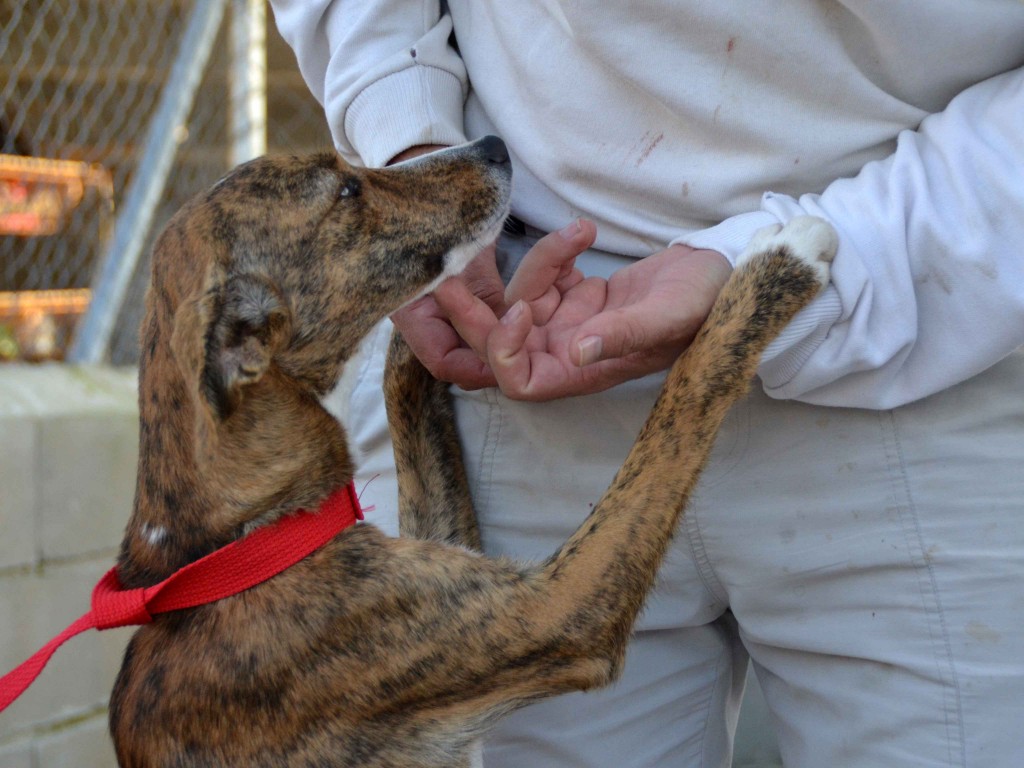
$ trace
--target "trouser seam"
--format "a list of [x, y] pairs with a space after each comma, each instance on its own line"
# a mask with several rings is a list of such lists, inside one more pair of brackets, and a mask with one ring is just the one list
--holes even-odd
[[692, 508], [683, 514], [683, 527], [696, 568], [699, 577], [705, 588], [716, 600], [724, 606], [728, 606], [728, 594], [724, 587], [719, 580], [707, 552], [696, 518], [696, 512]]
[[485, 420], [484, 433], [478, 460], [480, 468], [476, 487], [472, 493], [475, 509], [489, 509], [491, 493], [493, 486], [493, 472], [498, 445], [501, 436], [503, 416], [496, 390], [491, 389], [483, 393], [487, 411]]
[[700, 764], [701, 768], [707, 765], [706, 746], [708, 742], [708, 730], [710, 726], [711, 714], [717, 691], [720, 678], [720, 670], [725, 659], [732, 660], [732, 654], [727, 650], [723, 650], [718, 656], [712, 678], [712, 685], [711, 685], [704, 714], [704, 724], [701, 735], [700, 752]]
[[[947, 746], [950, 765], [966, 765], [966, 740], [962, 704], [962, 695], [953, 657], [952, 645], [933, 564], [925, 556], [925, 546], [918, 513], [909, 481], [904, 453], [894, 411], [880, 412], [883, 431], [889, 439], [883, 441], [889, 466], [897, 472], [891, 479], [894, 486], [898, 483], [906, 504], [901, 504], [900, 495], [894, 487], [893, 500], [900, 515], [909, 556], [919, 577], [922, 601], [926, 614], [934, 614], [938, 624], [939, 638], [945, 658], [945, 665], [936, 657], [936, 663], [940, 675], [948, 678], [953, 697], [952, 708], [955, 713], [956, 723], [949, 723], [949, 705], [946, 706]], [[955, 749], [954, 740], [959, 742], [959, 762], [954, 755]], [[944, 676], [942, 666], [946, 667]]]

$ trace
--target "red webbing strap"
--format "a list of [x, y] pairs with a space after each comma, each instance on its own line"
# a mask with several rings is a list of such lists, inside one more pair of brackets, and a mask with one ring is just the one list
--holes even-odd
[[93, 628], [101, 630], [116, 627], [149, 623], [155, 614], [203, 605], [237, 594], [261, 583], [284, 571], [324, 545], [342, 530], [364, 518], [352, 483], [327, 498], [316, 512], [301, 511], [281, 518], [273, 525], [264, 527], [182, 568], [163, 581], [151, 587], [126, 590], [121, 589], [115, 567], [105, 574], [94, 589], [90, 611], [76, 621], [20, 666], [0, 679], [0, 713], [33, 683], [57, 649], [71, 637]]

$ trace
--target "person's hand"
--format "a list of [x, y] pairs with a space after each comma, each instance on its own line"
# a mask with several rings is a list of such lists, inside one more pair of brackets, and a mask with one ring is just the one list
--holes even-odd
[[393, 313], [392, 320], [415, 355], [434, 377], [470, 390], [499, 385], [486, 359], [487, 339], [511, 304], [522, 298], [529, 300], [535, 317], [540, 321], [550, 317], [561, 302], [561, 294], [584, 279], [574, 267], [574, 258], [593, 244], [597, 229], [587, 221], [583, 226], [576, 224], [540, 239], [527, 254], [507, 291], [497, 269], [495, 245], [489, 246], [459, 275], [444, 282], [434, 292]]
[[732, 269], [722, 254], [676, 245], [621, 269], [607, 281], [597, 278], [559, 278], [546, 287], [540, 275], [554, 266], [523, 263], [520, 286], [515, 278], [506, 293], [506, 303], [515, 302], [485, 339], [486, 356], [497, 384], [506, 395], [515, 399], [540, 400], [593, 393], [669, 367], [694, 338]]
[[596, 232], [592, 223], [582, 220], [575, 226], [543, 238], [523, 259], [502, 300], [497, 299], [494, 285], [490, 286], [491, 303], [474, 294], [463, 280], [447, 280], [435, 294], [437, 307], [447, 319], [451, 329], [462, 342], [461, 354], [471, 361], [470, 350], [476, 353], [476, 363], [509, 398], [539, 400], [594, 393], [668, 367], [692, 340], [732, 269], [722, 254], [676, 245], [621, 269], [608, 280], [584, 277], [573, 265], [576, 247], [591, 245]]
[[[625, 268], [608, 279], [586, 278], [574, 267], [574, 258], [593, 244], [597, 230], [592, 222], [581, 220], [538, 241], [524, 258], [506, 290], [496, 266], [494, 245], [487, 248], [458, 276], [447, 280], [433, 293], [393, 313], [392, 319], [415, 355], [435, 377], [469, 390], [497, 386], [512, 399], [542, 400], [598, 392], [625, 381], [667, 368], [692, 340], [732, 269], [722, 254], [675, 245]], [[396, 162], [437, 148], [418, 146], [392, 159]]]

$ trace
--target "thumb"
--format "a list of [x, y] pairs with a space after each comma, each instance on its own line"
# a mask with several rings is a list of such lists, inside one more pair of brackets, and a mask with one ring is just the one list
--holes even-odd
[[632, 306], [600, 313], [582, 324], [570, 341], [569, 356], [571, 361], [578, 366], [583, 367], [601, 361], [627, 357], [631, 355], [659, 351], [679, 337], [680, 331], [664, 313], [649, 313]]

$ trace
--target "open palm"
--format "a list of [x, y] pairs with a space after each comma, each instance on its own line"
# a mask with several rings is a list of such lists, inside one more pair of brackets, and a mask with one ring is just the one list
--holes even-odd
[[[542, 400], [601, 391], [622, 382], [668, 368], [693, 339], [730, 272], [730, 265], [721, 255], [710, 251], [697, 251], [680, 245], [669, 248], [619, 270], [608, 279], [584, 278], [577, 272], [563, 276], [538, 296], [538, 283], [522, 296], [508, 296], [517, 287], [514, 280], [505, 300], [520, 299], [491, 330], [486, 340], [486, 358], [498, 385], [507, 396], [519, 399]], [[520, 269], [532, 268], [526, 259]]]

